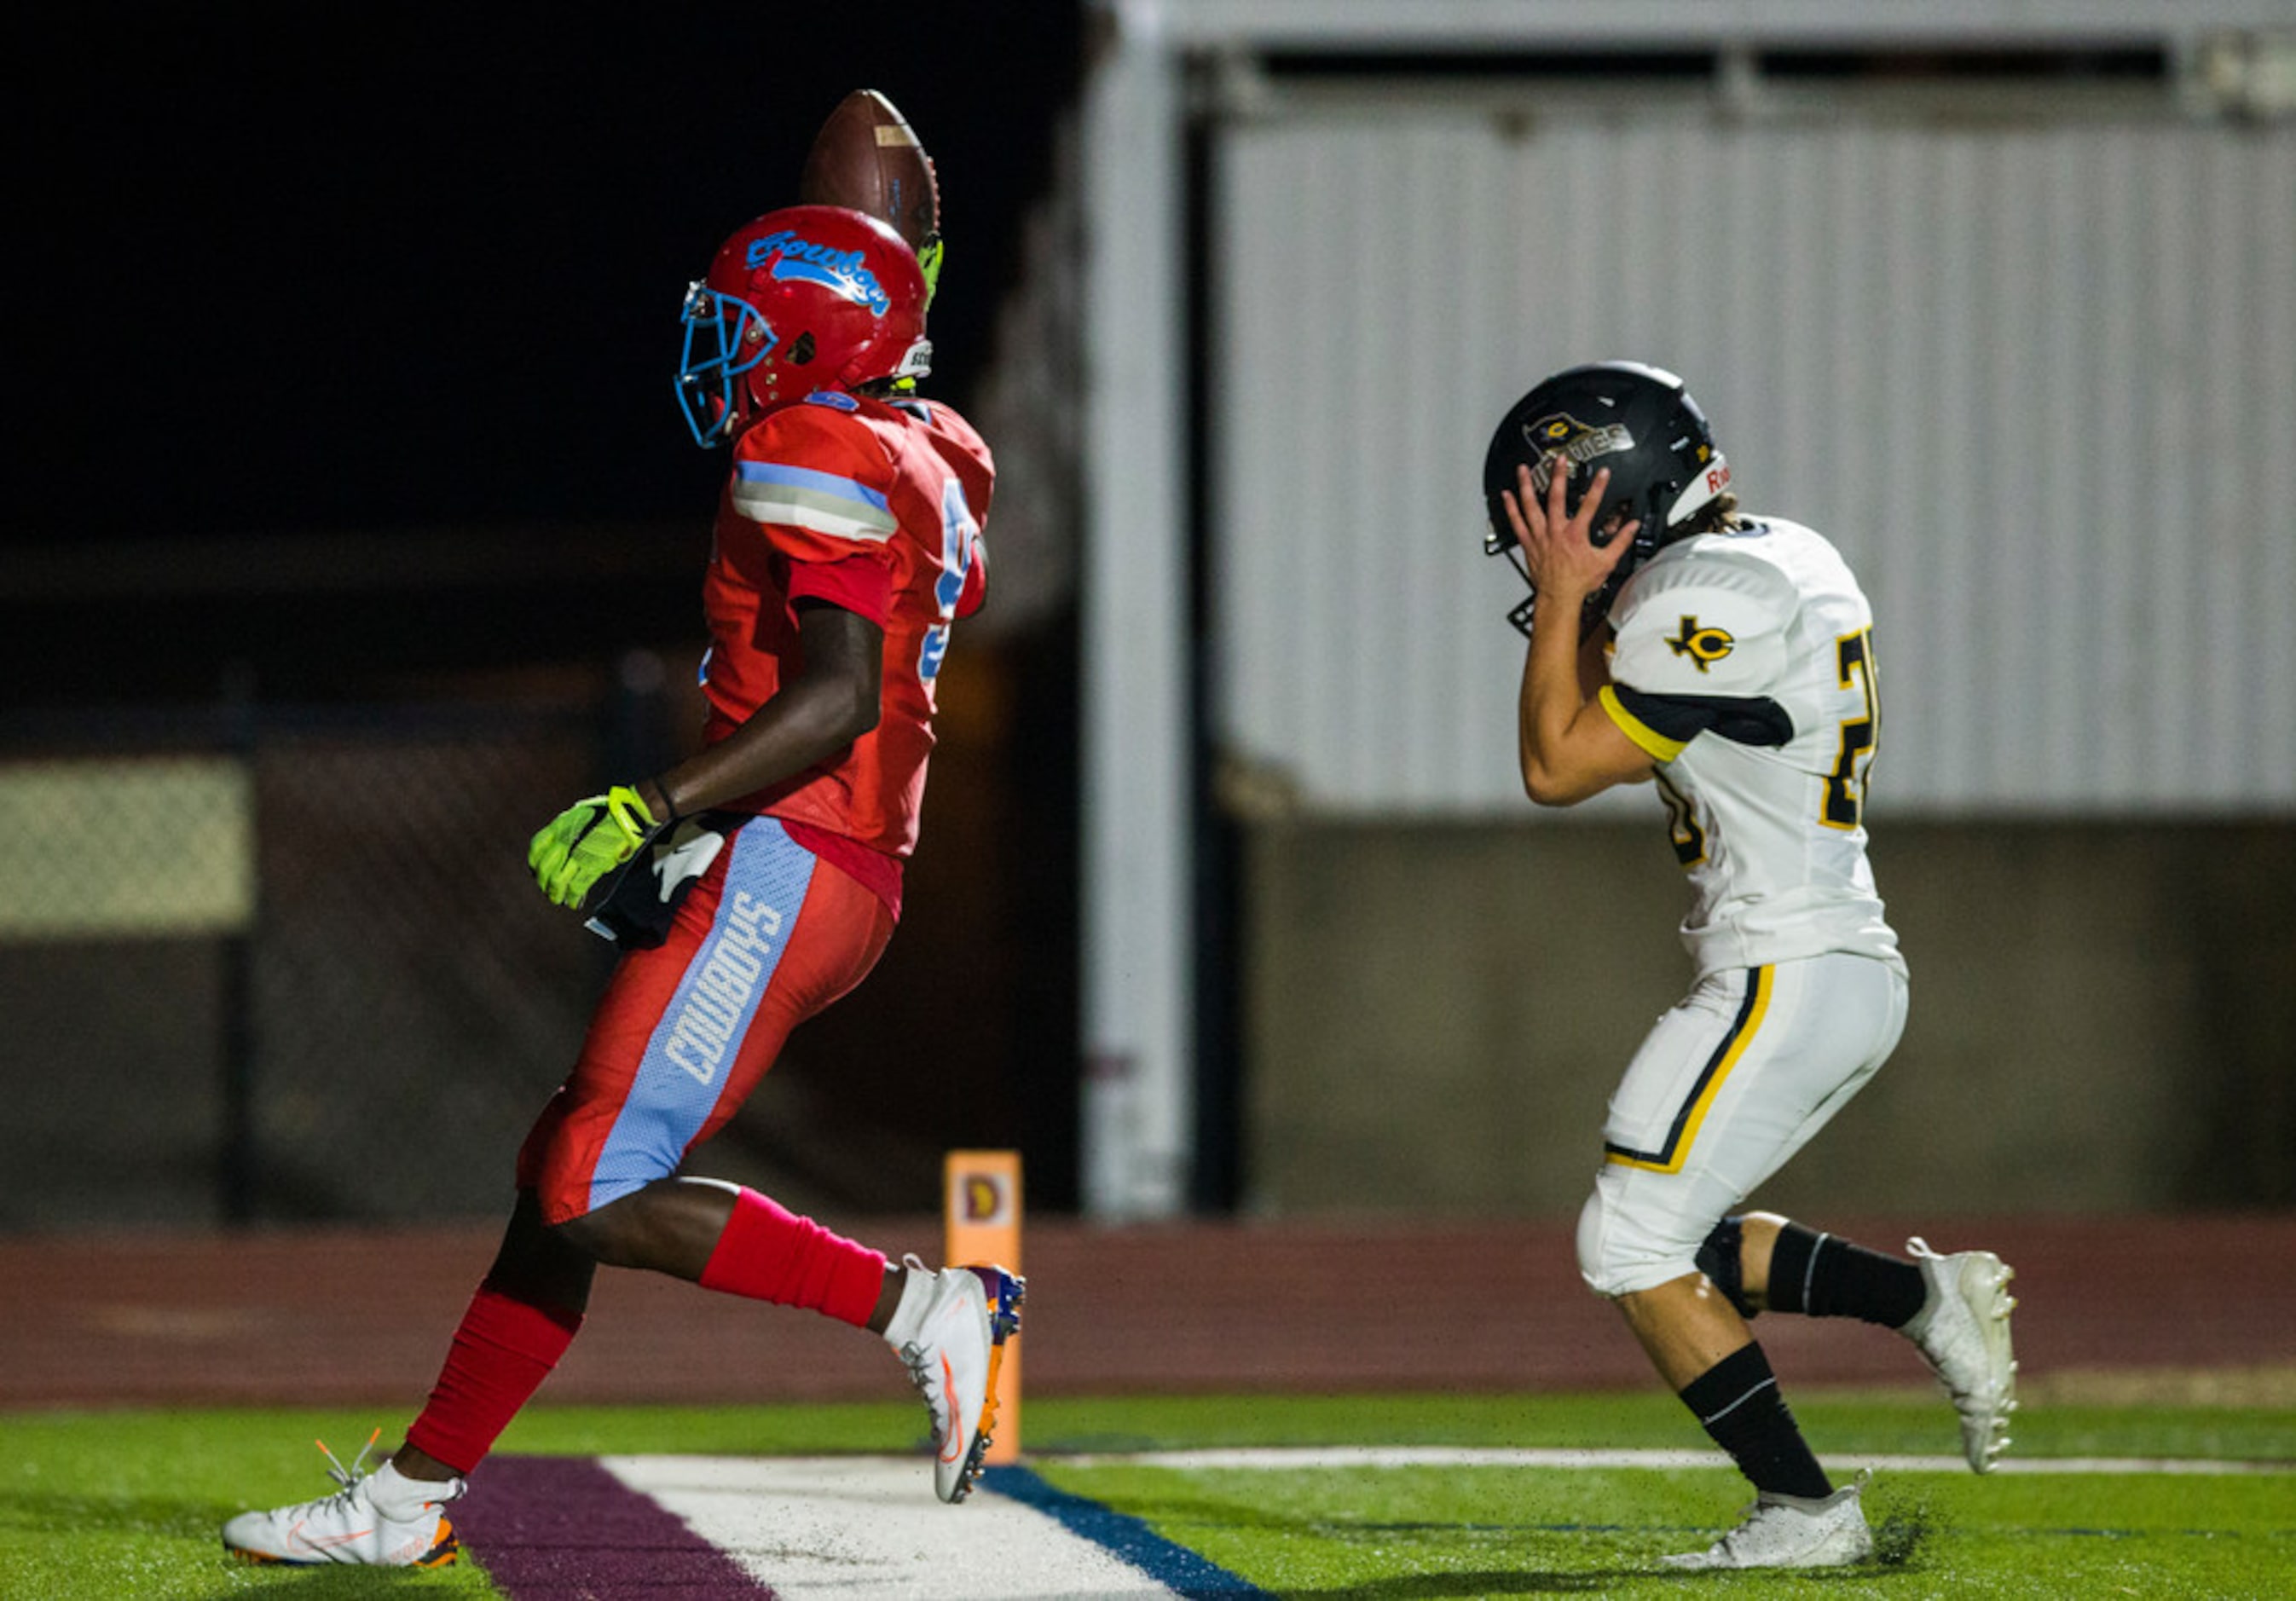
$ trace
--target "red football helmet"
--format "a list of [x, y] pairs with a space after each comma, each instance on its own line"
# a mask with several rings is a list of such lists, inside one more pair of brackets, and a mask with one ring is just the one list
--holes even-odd
[[868, 383], [927, 374], [931, 349], [924, 336], [926, 287], [916, 257], [893, 229], [864, 213], [831, 206], [802, 205], [769, 212], [742, 227], [719, 248], [705, 280], [691, 284], [684, 307], [684, 343], [677, 383], [681, 406], [697, 442], [706, 448], [733, 436], [766, 408], [828, 389], [855, 390]]

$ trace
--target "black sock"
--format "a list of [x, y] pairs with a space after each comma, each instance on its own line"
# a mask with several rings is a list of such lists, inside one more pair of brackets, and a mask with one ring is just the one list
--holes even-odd
[[1816, 1317], [1852, 1317], [1893, 1328], [1900, 1327], [1923, 1308], [1927, 1293], [1926, 1282], [1918, 1265], [1869, 1250], [1847, 1240], [1788, 1222], [1779, 1232], [1772, 1254], [1766, 1298], [1769, 1310]]
[[1812, 1498], [1830, 1495], [1833, 1486], [1805, 1441], [1759, 1344], [1751, 1342], [1710, 1367], [1682, 1390], [1679, 1396], [1718, 1444], [1731, 1455], [1743, 1474], [1761, 1491]]

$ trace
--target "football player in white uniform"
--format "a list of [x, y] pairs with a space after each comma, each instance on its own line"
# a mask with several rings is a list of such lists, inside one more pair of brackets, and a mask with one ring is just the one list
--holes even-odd
[[2004, 1450], [2014, 1401], [2006, 1267], [1987, 1251], [1939, 1255], [1916, 1238], [1898, 1259], [1767, 1213], [1730, 1214], [1861, 1088], [1892, 1051], [1906, 1018], [1907, 973], [1867, 862], [1862, 809], [1880, 726], [1870, 607], [1841, 554], [1816, 531], [1780, 519], [1742, 515], [1707, 421], [1672, 373], [1613, 361], [1557, 373], [1518, 401], [1498, 427], [1485, 464], [1490, 551], [1513, 556], [1533, 594], [1513, 615], [1530, 638], [1519, 706], [1519, 750], [1526, 792], [1540, 805], [1570, 805], [1614, 785], [1653, 778], [1693, 899], [1681, 931], [1696, 968], [1691, 992], [1651, 1029], [1609, 1104], [1602, 1168], [1578, 1227], [1580, 1270], [1592, 1289], [1614, 1300], [1659, 1371], [1759, 1491], [1747, 1518], [1706, 1550], [1669, 1559], [1688, 1568], [1832, 1566], [1857, 1562], [1874, 1549], [1856, 1483], [1835, 1489], [1804, 1441], [1746, 1320], [1762, 1310], [1858, 1318], [1902, 1331], [1930, 1364], [1959, 1411], [1966, 1459], [1981, 1474]]

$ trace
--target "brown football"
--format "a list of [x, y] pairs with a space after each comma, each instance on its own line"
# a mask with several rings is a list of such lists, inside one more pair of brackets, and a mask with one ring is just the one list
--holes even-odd
[[861, 88], [846, 95], [819, 130], [808, 152], [800, 181], [800, 203], [829, 204], [863, 211], [891, 225], [914, 250], [939, 229], [939, 206], [933, 165], [906, 119], [883, 94]]

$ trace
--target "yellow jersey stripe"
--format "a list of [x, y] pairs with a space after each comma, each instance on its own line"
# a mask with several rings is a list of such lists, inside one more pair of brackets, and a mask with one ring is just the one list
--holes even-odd
[[1634, 743], [1659, 761], [1671, 761], [1683, 751], [1687, 742], [1672, 739], [1651, 728], [1626, 708], [1612, 686], [1605, 684], [1599, 692], [1600, 703], [1614, 723]]

